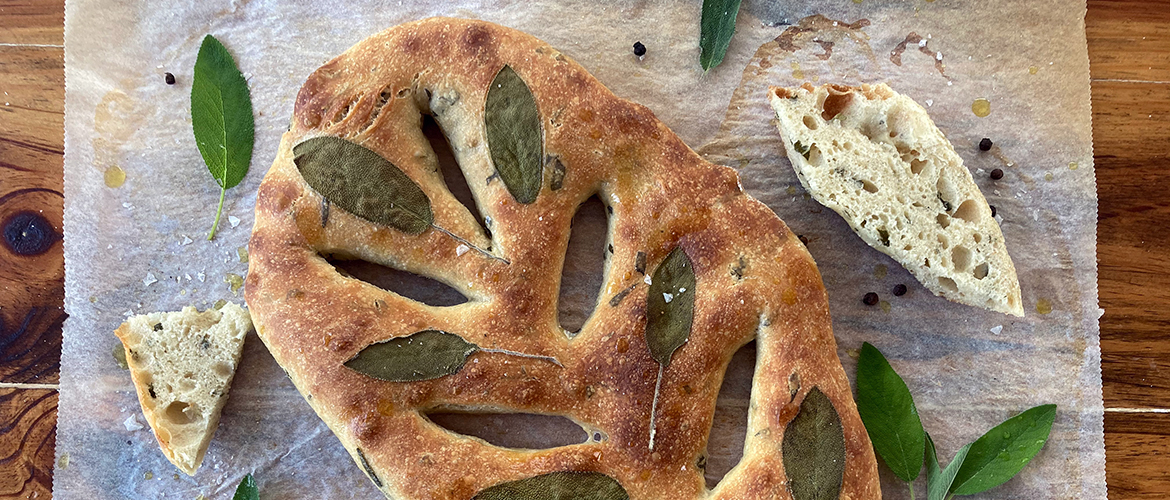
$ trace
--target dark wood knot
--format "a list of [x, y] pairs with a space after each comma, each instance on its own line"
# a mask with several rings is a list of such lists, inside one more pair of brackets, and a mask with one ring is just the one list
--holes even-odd
[[13, 253], [23, 256], [31, 256], [45, 253], [61, 236], [46, 218], [39, 213], [28, 211], [24, 211], [11, 215], [3, 224], [3, 237], [4, 245]]

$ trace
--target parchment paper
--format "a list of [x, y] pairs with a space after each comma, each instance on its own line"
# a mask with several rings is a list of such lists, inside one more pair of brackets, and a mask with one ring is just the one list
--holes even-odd
[[[218, 432], [196, 477], [182, 475], [165, 460], [149, 430], [128, 430], [143, 420], [128, 376], [112, 359], [113, 329], [129, 314], [241, 300], [223, 278], [247, 273], [238, 250], [247, 244], [256, 192], [289, 119], [294, 95], [310, 71], [365, 37], [401, 22], [439, 15], [486, 19], [532, 33], [569, 54], [619, 95], [646, 105], [707, 159], [739, 169], [744, 188], [775, 210], [797, 233], [807, 236], [828, 290], [841, 359], [851, 377], [861, 341], [878, 345], [906, 380], [943, 459], [1002, 420], [1036, 404], [1060, 405], [1051, 440], [1019, 477], [979, 498], [1105, 499], [1095, 251], [1096, 215], [1083, 2], [1039, 1], [781, 2], [745, 1], [728, 57], [707, 75], [698, 67], [699, 1], [651, 0], [618, 4], [466, 1], [444, 6], [413, 2], [354, 1], [345, 6], [258, 0], [235, 2], [69, 2], [66, 7], [66, 309], [54, 495], [61, 499], [229, 497], [242, 474], [255, 473], [264, 498], [381, 498], [300, 396], [254, 335], [250, 336]], [[768, 85], [796, 85], [804, 81], [854, 83], [885, 81], [924, 104], [958, 150], [997, 213], [1020, 277], [1027, 316], [1021, 319], [954, 304], [930, 294], [895, 262], [865, 245], [838, 216], [807, 198], [784, 155], [764, 93]], [[211, 32], [231, 49], [251, 86], [256, 122], [256, 146], [250, 175], [227, 195], [218, 237], [205, 241], [219, 194], [196, 149], [190, 129], [189, 98], [191, 71], [201, 38]], [[750, 346], [736, 355], [722, 390], [709, 450], [709, 477], [732, 467], [742, 447], [753, 355]], [[586, 276], [564, 287], [575, 308], [596, 298], [597, 279]], [[908, 498], [907, 490], [882, 467], [885, 498]], [[114, 165], [127, 172], [121, 187], [107, 187], [103, 174]], [[991, 115], [979, 119], [970, 110], [976, 97], [991, 101]], [[882, 295], [883, 305], [864, 306], [860, 297], [871, 290]], [[981, 154], [975, 147], [981, 137], [990, 137], [999, 149]], [[570, 274], [593, 264], [570, 254]], [[643, 60], [631, 55], [634, 40], [649, 48]], [[911, 38], [897, 58], [893, 52], [913, 31], [927, 42]], [[903, 282], [910, 292], [895, 298], [889, 290]], [[1003, 167], [1005, 178], [992, 182], [986, 174]], [[174, 86], [163, 84], [164, 71], [178, 78]], [[563, 432], [552, 425], [529, 434]]]

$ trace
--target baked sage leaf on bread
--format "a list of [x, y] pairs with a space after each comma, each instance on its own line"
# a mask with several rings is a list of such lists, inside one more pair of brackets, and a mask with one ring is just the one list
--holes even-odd
[[482, 491], [473, 498], [473, 500], [627, 500], [629, 496], [625, 489], [614, 479], [602, 473], [592, 472], [563, 471], [550, 473], [530, 478], [498, 484]]
[[862, 346], [857, 366], [857, 405], [859, 413], [876, 451], [895, 474], [904, 481], [912, 481], [919, 476], [923, 462], [925, 433], [912, 397], [903, 379], [895, 372], [881, 352], [866, 341]]
[[532, 354], [502, 349], [482, 348], [465, 340], [461, 336], [438, 330], [424, 330], [405, 337], [400, 337], [369, 345], [344, 364], [349, 368], [377, 379], [394, 382], [409, 382], [435, 379], [456, 373], [462, 369], [468, 357], [477, 352], [495, 353], [544, 361], [563, 366], [555, 357]]
[[541, 123], [536, 102], [528, 86], [510, 66], [505, 65], [497, 74], [490, 85], [486, 95], [485, 114], [486, 137], [491, 158], [501, 179], [514, 198], [523, 205], [535, 202], [541, 188], [543, 169]]
[[202, 42], [194, 68], [190, 99], [193, 131], [197, 146], [209, 171], [221, 190], [218, 209], [208, 240], [214, 237], [222, 211], [226, 190], [239, 184], [247, 173], [253, 152], [254, 140], [254, 121], [252, 105], [247, 83], [228, 50], [214, 36], [206, 35]]
[[649, 442], [649, 448], [653, 449], [656, 430], [655, 423], [657, 406], [664, 369], [669, 365], [673, 353], [687, 341], [691, 332], [694, 313], [694, 303], [696, 280], [692, 264], [682, 247], [675, 247], [653, 273], [648, 289], [647, 304], [647, 322], [645, 332], [646, 341], [651, 355], [659, 364], [659, 368], [651, 411], [651, 420]]
[[348, 368], [381, 380], [396, 382], [418, 381], [435, 379], [458, 372], [463, 366], [469, 356], [479, 350], [477, 346], [466, 341], [460, 336], [437, 330], [425, 330], [406, 337], [400, 337], [373, 344], [365, 348], [356, 356], [345, 363]]
[[669, 365], [672, 354], [687, 341], [691, 331], [694, 312], [694, 294], [696, 279], [690, 259], [681, 247], [675, 247], [654, 272], [648, 289], [646, 339], [652, 357], [663, 366]]
[[789, 479], [790, 489], [795, 500], [827, 500], [839, 498], [844, 476], [846, 454], [843, 428], [838, 414], [831, 401], [817, 387], [813, 387], [806, 395], [797, 414], [786, 426], [781, 447], [784, 469]]
[[324, 136], [306, 140], [293, 147], [294, 162], [307, 184], [331, 203], [363, 219], [379, 224], [390, 226], [412, 235], [422, 234], [433, 225], [433, 214], [429, 199], [419, 186], [400, 169], [377, 153], [356, 143], [336, 137]]

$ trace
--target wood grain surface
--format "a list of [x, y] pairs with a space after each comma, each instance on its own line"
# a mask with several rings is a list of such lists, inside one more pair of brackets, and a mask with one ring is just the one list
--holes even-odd
[[[1100, 204], [1098, 242], [1100, 301], [1106, 312], [1101, 321], [1102, 365], [1106, 412], [1105, 431], [1109, 496], [1113, 500], [1166, 498], [1170, 488], [1170, 338], [1170, 231], [1164, 230], [1170, 223], [1170, 4], [1165, 0], [1090, 0], [1086, 23], [1092, 79], [1094, 149]], [[0, 498], [49, 498], [53, 471], [58, 372], [63, 312], [63, 263], [60, 240], [62, 204], [63, 132], [63, 3], [58, 0], [0, 0], [0, 143], [0, 227], [17, 215], [19, 253], [0, 243]]]

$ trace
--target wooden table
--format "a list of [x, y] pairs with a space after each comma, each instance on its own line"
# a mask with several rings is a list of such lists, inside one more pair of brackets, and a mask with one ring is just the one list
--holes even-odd
[[[1100, 303], [1106, 312], [1101, 321], [1107, 472], [1110, 499], [1166, 498], [1170, 493], [1170, 230], [1170, 97], [1170, 3], [1165, 0], [1089, 0], [1086, 24], [1091, 65], [1095, 159], [1100, 203], [1098, 241]], [[0, 242], [0, 498], [49, 498], [53, 473], [57, 392], [63, 311], [63, 257], [61, 244], [64, 96], [63, 2], [47, 0], [0, 0], [0, 185], [0, 231], [12, 219], [22, 235], [17, 253]]]

